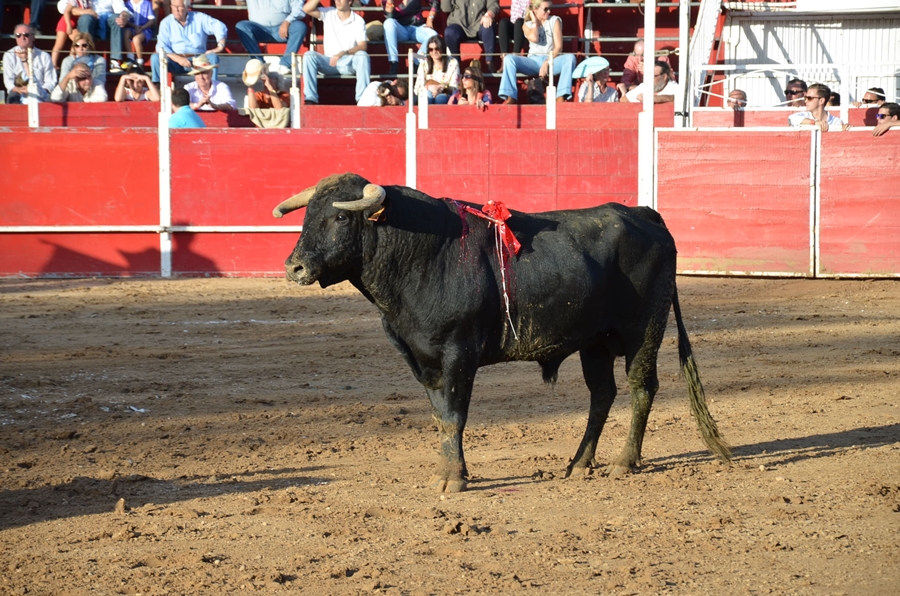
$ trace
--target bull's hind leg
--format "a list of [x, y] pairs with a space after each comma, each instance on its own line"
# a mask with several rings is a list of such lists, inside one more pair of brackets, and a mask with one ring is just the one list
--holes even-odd
[[591, 395], [590, 409], [586, 430], [580, 445], [571, 463], [567, 468], [566, 477], [570, 476], [572, 472], [581, 473], [595, 465], [594, 457], [598, 441], [617, 392], [614, 376], [614, 366], [615, 356], [609, 352], [605, 346], [597, 345], [580, 351], [583, 374]]
[[618, 477], [636, 469], [640, 463], [642, 444], [651, 407], [659, 385], [657, 374], [657, 356], [665, 324], [664, 320], [660, 323], [650, 324], [645, 334], [645, 341], [632, 359], [626, 358], [627, 377], [631, 395], [632, 409], [632, 419], [629, 435], [625, 446], [620, 455], [611, 462], [606, 471], [609, 476]]

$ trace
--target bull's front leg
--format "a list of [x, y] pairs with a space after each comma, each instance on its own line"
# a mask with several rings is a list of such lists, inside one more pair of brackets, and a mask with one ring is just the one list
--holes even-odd
[[438, 385], [425, 387], [433, 408], [433, 415], [438, 429], [440, 444], [440, 460], [437, 471], [430, 481], [430, 485], [442, 492], [461, 492], [467, 487], [468, 472], [463, 451], [462, 437], [467, 418], [476, 367], [467, 367], [458, 365], [445, 368]]

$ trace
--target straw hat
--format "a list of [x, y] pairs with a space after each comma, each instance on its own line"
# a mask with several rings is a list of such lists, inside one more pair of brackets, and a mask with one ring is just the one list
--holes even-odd
[[585, 78], [610, 67], [608, 60], [600, 56], [591, 56], [576, 66], [572, 74], [573, 78], [577, 79], [581, 79]]
[[242, 80], [245, 85], [249, 87], [255, 85], [258, 81], [261, 75], [268, 72], [268, 64], [258, 59], [251, 59], [246, 64], [242, 76]]
[[190, 75], [194, 75], [209, 71], [219, 66], [217, 64], [210, 64], [208, 56], [205, 54], [201, 54], [192, 58], [192, 63], [193, 69], [186, 74]]

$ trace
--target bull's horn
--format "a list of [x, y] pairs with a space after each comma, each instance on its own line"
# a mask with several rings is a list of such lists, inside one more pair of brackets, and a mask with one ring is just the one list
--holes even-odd
[[384, 200], [386, 193], [383, 187], [373, 184], [368, 184], [364, 187], [363, 194], [363, 198], [355, 201], [345, 202], [336, 202], [332, 205], [338, 209], [344, 209], [352, 211], [361, 211], [370, 207], [380, 205]]
[[298, 194], [293, 196], [279, 204], [273, 211], [273, 215], [275, 218], [279, 218], [288, 213], [307, 206], [309, 202], [316, 190], [316, 186], [312, 186]]

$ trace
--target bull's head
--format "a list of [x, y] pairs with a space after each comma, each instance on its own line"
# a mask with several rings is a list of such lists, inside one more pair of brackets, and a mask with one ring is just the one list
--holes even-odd
[[277, 218], [306, 206], [303, 232], [295, 248], [285, 263], [287, 278], [302, 285], [308, 285], [317, 281], [323, 287], [358, 276], [362, 263], [367, 231], [374, 224], [368, 219], [380, 209], [386, 195], [384, 188], [370, 183], [356, 174], [344, 174], [324, 178], [315, 186], [309, 188], [279, 204], [272, 213]]

